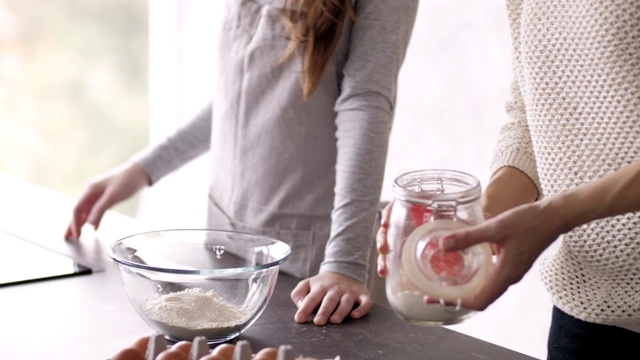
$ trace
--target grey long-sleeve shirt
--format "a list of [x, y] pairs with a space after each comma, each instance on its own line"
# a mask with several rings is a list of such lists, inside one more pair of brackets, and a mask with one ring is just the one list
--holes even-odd
[[373, 238], [373, 227], [383, 179], [388, 142], [396, 99], [397, 78], [410, 39], [418, 4], [418, 0], [406, 0], [390, 3], [385, 0], [355, 0], [356, 22], [348, 21], [333, 57], [325, 68], [320, 84], [310, 99], [303, 103], [300, 82], [300, 58], [292, 58], [282, 64], [275, 64], [286, 49], [288, 29], [281, 23], [279, 1], [228, 1], [221, 33], [219, 57], [213, 106], [208, 106], [195, 118], [161, 143], [144, 150], [133, 158], [148, 174], [153, 183], [209, 149], [212, 156], [212, 167], [209, 206], [209, 227], [256, 232], [284, 240], [292, 246], [293, 254], [281, 268], [295, 276], [307, 277], [319, 272], [334, 271], [365, 282], [369, 251]]

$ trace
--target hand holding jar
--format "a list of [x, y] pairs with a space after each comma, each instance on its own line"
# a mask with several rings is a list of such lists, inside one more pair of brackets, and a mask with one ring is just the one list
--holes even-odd
[[404, 174], [395, 179], [393, 186], [394, 201], [386, 231], [388, 250], [386, 257], [387, 272], [386, 294], [392, 308], [401, 319], [424, 325], [448, 325], [458, 323], [474, 315], [475, 311], [461, 307], [462, 300], [475, 294], [483, 285], [492, 261], [491, 247], [487, 242], [456, 252], [446, 252], [437, 245], [442, 237], [453, 231], [484, 221], [479, 199], [481, 193], [480, 182], [470, 174], [449, 170], [421, 170]]

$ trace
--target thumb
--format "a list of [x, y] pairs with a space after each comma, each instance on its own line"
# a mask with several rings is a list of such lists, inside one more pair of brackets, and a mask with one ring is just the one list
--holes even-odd
[[487, 241], [487, 237], [483, 235], [483, 231], [481, 227], [476, 226], [467, 229], [455, 231], [446, 235], [439, 240], [439, 246], [442, 250], [449, 251], [459, 251], [480, 243]]
[[304, 298], [311, 292], [310, 281], [306, 279], [300, 282], [299, 282], [290, 295], [291, 299], [297, 307], [300, 307]]

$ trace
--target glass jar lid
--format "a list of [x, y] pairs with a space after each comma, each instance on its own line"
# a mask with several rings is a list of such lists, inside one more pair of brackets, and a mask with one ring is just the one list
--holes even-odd
[[451, 303], [455, 303], [467, 297], [473, 296], [482, 286], [486, 280], [492, 260], [492, 252], [489, 243], [478, 244], [458, 252], [447, 252], [440, 249], [438, 244], [439, 240], [452, 231], [465, 228], [468, 224], [458, 221], [445, 219], [441, 219], [426, 223], [418, 227], [408, 236], [402, 251], [402, 262], [407, 276], [416, 288], [433, 299]]

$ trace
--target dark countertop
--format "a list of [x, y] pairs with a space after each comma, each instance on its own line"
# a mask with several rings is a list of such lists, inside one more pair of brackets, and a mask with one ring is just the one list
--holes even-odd
[[392, 310], [376, 305], [367, 316], [358, 320], [349, 319], [339, 325], [328, 325], [320, 327], [310, 323], [298, 324], [293, 321], [295, 306], [288, 296], [299, 280], [291, 276], [280, 273], [275, 291], [267, 307], [261, 317], [244, 333], [234, 340], [248, 340], [254, 350], [282, 345], [291, 345], [297, 355], [323, 359], [332, 359], [339, 355], [341, 360], [380, 359], [415, 360], [437, 359], [441, 360], [496, 359], [533, 359], [535, 358], [457, 332], [443, 327], [422, 326], [409, 323], [397, 317]]

